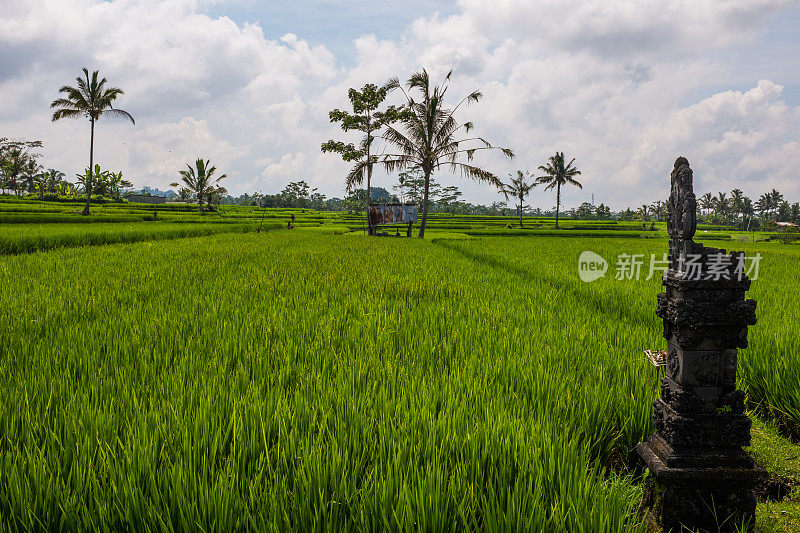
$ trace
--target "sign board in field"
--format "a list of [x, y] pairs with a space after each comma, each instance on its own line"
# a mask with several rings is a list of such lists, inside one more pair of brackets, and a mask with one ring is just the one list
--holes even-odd
[[369, 222], [371, 226], [385, 225], [390, 224], [405, 224], [417, 222], [417, 214], [418, 206], [415, 204], [378, 204], [369, 206]]

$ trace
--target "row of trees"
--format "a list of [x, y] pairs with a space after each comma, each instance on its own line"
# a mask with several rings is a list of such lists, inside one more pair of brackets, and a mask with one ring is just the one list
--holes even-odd
[[[711, 224], [736, 226], [745, 229], [762, 226], [770, 222], [788, 222], [800, 224], [800, 203], [796, 202], [792, 204], [785, 200], [783, 194], [775, 189], [763, 194], [754, 202], [739, 189], [734, 189], [729, 193], [720, 192], [715, 195], [707, 192], [698, 198], [698, 220]], [[622, 220], [665, 221], [667, 216], [667, 207], [665, 202], [657, 201], [650, 204], [644, 204], [635, 210], [627, 209], [619, 214], [618, 218]], [[586, 215], [585, 204], [575, 211], [575, 218], [595, 218]]]
[[[432, 176], [429, 189], [429, 212], [463, 215], [516, 216], [524, 220], [524, 216], [547, 217], [556, 217], [556, 205], [549, 209], [533, 208], [523, 202], [538, 184], [529, 172], [517, 171], [503, 187], [500, 193], [506, 195], [506, 201], [498, 201], [488, 205], [473, 204], [460, 200], [464, 193], [456, 186], [441, 186]], [[362, 212], [367, 198], [366, 189], [356, 189], [344, 198], [328, 198], [303, 180], [289, 182], [280, 193], [269, 195], [258, 193], [241, 195], [237, 197], [225, 196], [222, 200], [222, 204], [288, 208], [306, 208], [323, 211], [346, 211], [351, 213]], [[649, 222], [666, 220], [666, 202], [658, 201], [651, 204], [643, 204], [639, 208], [614, 211], [603, 203], [596, 205], [586, 202], [562, 212], [569, 218], [579, 220], [612, 220]], [[400, 173], [391, 193], [382, 187], [372, 187], [370, 197], [372, 201], [422, 203], [423, 179], [417, 168]], [[800, 223], [800, 204], [787, 204], [777, 210], [777, 219], [768, 210], [751, 220], [740, 218], [737, 224], [743, 228], [763, 227], [770, 219]], [[701, 210], [698, 214], [698, 220], [709, 222], [709, 214]], [[509, 199], [513, 199], [513, 208], [508, 205]], [[520, 199], [519, 190], [524, 193]]]
[[41, 141], [12, 140], [5, 138], [0, 138], [0, 188], [4, 194], [9, 190], [18, 195], [35, 190], [37, 181], [43, 170], [37, 161], [38, 155], [34, 150], [42, 146]]
[[81, 174], [77, 174], [74, 183], [67, 180], [64, 173], [53, 168], [45, 169], [38, 162], [39, 154], [31, 150], [42, 146], [41, 141], [15, 141], [4, 138], [0, 140], [0, 190], [4, 193], [11, 191], [18, 196], [33, 195], [40, 198], [46, 195], [53, 195], [61, 197], [76, 198], [86, 193], [88, 183], [93, 180], [93, 190], [95, 195], [119, 200], [124, 189], [131, 186], [130, 182], [123, 177], [122, 172], [113, 172], [106, 170], [101, 170], [99, 165], [95, 165], [93, 171], [88, 168]]
[[761, 195], [755, 202], [744, 194], [740, 189], [733, 189], [729, 195], [721, 191], [715, 196], [710, 193], [703, 194], [698, 200], [699, 213], [707, 222], [721, 224], [731, 224], [743, 226], [750, 225], [754, 220], [763, 223], [774, 221], [780, 221], [800, 223], [800, 203], [790, 204], [778, 190], [774, 189]]

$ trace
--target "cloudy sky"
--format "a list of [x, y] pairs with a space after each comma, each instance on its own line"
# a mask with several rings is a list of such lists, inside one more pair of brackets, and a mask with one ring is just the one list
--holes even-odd
[[[593, 2], [574, 0], [407, 0], [400, 2], [353, 0], [260, 1], [252, 0], [0, 0], [0, 136], [43, 140], [43, 163], [73, 175], [88, 163], [88, 126], [86, 120], [51, 122], [49, 106], [62, 84], [73, 84], [82, 67], [97, 69], [124, 92], [117, 105], [135, 116], [137, 125], [109, 120], [98, 124], [95, 158], [105, 169], [122, 170], [135, 184], [166, 188], [184, 165], [198, 157], [209, 158], [229, 176], [226, 185], [231, 193], [280, 191], [289, 180], [306, 179], [328, 196], [341, 196], [347, 164], [318, 148], [329, 138], [356, 140], [328, 123], [328, 110], [347, 106], [346, 89], [396, 76], [402, 79], [423, 66], [438, 80], [451, 68], [455, 73], [449, 94], [456, 98], [478, 88], [485, 94], [481, 104], [460, 110], [459, 119], [474, 121], [478, 134], [517, 153], [512, 162], [489, 155], [479, 162], [502, 177], [517, 169], [534, 170], [558, 149], [575, 158], [585, 189], [565, 192], [567, 208], [594, 198], [617, 209], [666, 198], [672, 161], [682, 154], [693, 164], [696, 193], [740, 188], [753, 197], [775, 186], [794, 202], [800, 200], [800, 2], [771, 0], [605, 0]], [[487, 204], [502, 198], [490, 188], [442, 173], [436, 179], [445, 184], [460, 184], [468, 201]], [[530, 203], [548, 209], [555, 203], [550, 193], [536, 191]], [[391, 188], [396, 178], [379, 172], [375, 185]]]

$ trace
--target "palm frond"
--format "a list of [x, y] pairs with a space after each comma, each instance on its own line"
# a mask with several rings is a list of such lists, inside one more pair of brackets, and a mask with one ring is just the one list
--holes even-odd
[[51, 120], [56, 121], [65, 118], [80, 118], [83, 114], [83, 112], [75, 109], [59, 109], [53, 113]]
[[135, 125], [135, 119], [126, 111], [119, 109], [114, 108], [110, 108], [102, 111], [102, 115], [106, 115], [114, 117], [125, 118], [129, 119]]
[[469, 178], [482, 183], [487, 183], [501, 189], [503, 185], [502, 181], [495, 175], [489, 171], [487, 171], [476, 166], [458, 162], [450, 163], [450, 165], [453, 170], [459, 169], [463, 177]]
[[362, 184], [366, 175], [368, 167], [368, 161], [358, 161], [351, 169], [347, 175], [345, 180], [347, 192], [350, 193], [356, 185]]

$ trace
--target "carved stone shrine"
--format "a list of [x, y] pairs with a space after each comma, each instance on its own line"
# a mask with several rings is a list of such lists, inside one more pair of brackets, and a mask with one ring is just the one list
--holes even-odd
[[744, 413], [744, 393], [736, 389], [737, 349], [747, 347], [747, 326], [756, 323], [756, 301], [744, 299], [751, 283], [746, 274], [746, 259], [743, 252], [732, 252], [706, 247], [693, 241], [696, 228], [696, 201], [693, 189], [693, 173], [686, 158], [678, 157], [671, 175], [671, 194], [668, 202], [669, 266], [663, 277], [664, 293], [658, 294], [656, 314], [662, 319], [667, 346], [666, 375], [661, 381], [661, 398], [654, 402], [653, 419], [657, 432], [636, 448], [654, 478], [646, 493], [649, 523], [666, 531], [734, 531], [743, 524], [751, 530], [755, 523], [756, 499], [752, 489], [766, 474], [741, 447], [750, 444], [751, 421]]

